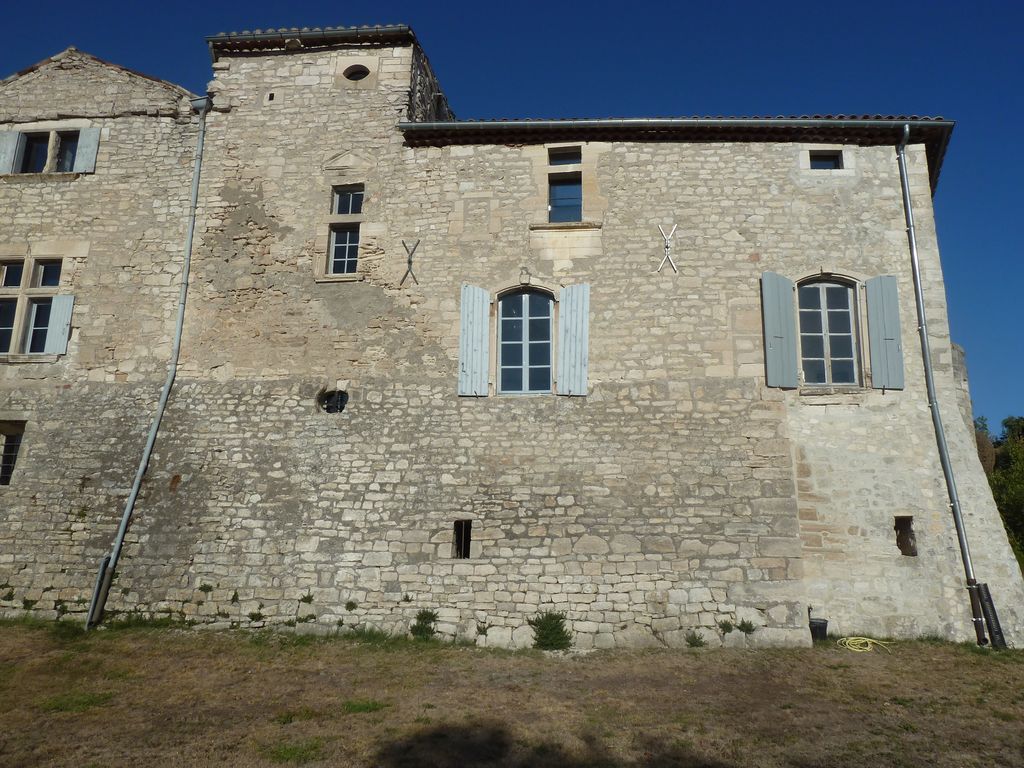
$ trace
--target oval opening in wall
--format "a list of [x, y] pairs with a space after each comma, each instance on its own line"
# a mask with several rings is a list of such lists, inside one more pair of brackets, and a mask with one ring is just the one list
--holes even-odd
[[341, 413], [345, 408], [349, 398], [348, 393], [342, 390], [329, 390], [320, 393], [317, 398], [318, 405], [324, 411], [328, 413]]
[[369, 69], [363, 65], [352, 65], [345, 69], [343, 73], [344, 77], [351, 81], [359, 81], [367, 77], [370, 73]]

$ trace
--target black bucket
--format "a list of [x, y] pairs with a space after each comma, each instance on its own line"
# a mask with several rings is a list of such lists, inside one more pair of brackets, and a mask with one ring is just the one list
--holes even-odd
[[827, 640], [827, 634], [828, 620], [822, 619], [810, 618], [809, 621], [810, 632], [813, 641], [822, 641]]

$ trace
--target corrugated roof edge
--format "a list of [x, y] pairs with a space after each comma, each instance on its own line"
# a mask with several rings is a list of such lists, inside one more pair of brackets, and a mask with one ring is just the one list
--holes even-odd
[[325, 46], [333, 44], [352, 43], [399, 43], [418, 44], [415, 34], [409, 25], [378, 25], [353, 27], [313, 27], [245, 30], [241, 32], [220, 33], [205, 38], [210, 50], [212, 60], [216, 62], [220, 53], [240, 53], [259, 50], [285, 49], [288, 40], [296, 40], [304, 45], [309, 44]]
[[936, 189], [942, 164], [955, 122], [941, 118], [892, 116], [816, 117], [653, 118], [550, 119], [492, 120], [412, 123], [403, 121], [399, 125], [409, 146], [526, 142], [531, 143], [580, 140], [699, 141], [802, 141], [810, 143], [852, 143], [866, 145], [898, 144], [905, 124], [911, 126], [911, 143], [925, 143], [932, 193]]

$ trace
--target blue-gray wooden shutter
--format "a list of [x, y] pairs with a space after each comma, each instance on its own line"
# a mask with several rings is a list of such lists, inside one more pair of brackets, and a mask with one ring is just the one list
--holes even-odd
[[47, 333], [43, 353], [48, 354], [66, 354], [74, 301], [74, 295], [57, 295], [52, 299]]
[[868, 330], [872, 376], [872, 387], [878, 389], [891, 389], [900, 390], [904, 388], [904, 378], [897, 279], [893, 276], [879, 276], [866, 281], [866, 289], [868, 316]]
[[771, 387], [794, 388], [798, 387], [798, 369], [797, 338], [794, 305], [794, 282], [774, 272], [764, 272], [761, 277], [766, 376], [766, 384]]
[[589, 305], [590, 287], [587, 283], [562, 287], [560, 292], [559, 307], [559, 343], [557, 381], [557, 394], [562, 395], [578, 396], [586, 395], [588, 390], [589, 334]]
[[77, 173], [94, 173], [100, 135], [100, 127], [91, 127], [80, 129], [77, 150], [74, 162], [73, 171]]
[[4, 131], [0, 133], [0, 174], [9, 174], [13, 173], [16, 165], [16, 161], [21, 141], [21, 134], [16, 131]]
[[461, 294], [461, 313], [459, 363], [458, 394], [469, 396], [488, 396], [489, 359], [489, 330], [490, 296], [486, 290], [464, 283]]

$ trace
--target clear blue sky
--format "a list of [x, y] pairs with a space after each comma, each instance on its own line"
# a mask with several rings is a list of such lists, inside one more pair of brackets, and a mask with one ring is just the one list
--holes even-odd
[[4, 10], [5, 40], [0, 52], [0, 71], [3, 77], [72, 45], [100, 57], [203, 92], [211, 74], [204, 36], [222, 31], [277, 27], [408, 23], [415, 29], [459, 118], [819, 114], [908, 114], [940, 116], [958, 120], [935, 201], [954, 340], [966, 346], [976, 415], [986, 415], [994, 428], [1008, 415], [1024, 415], [1024, 251], [1021, 234], [1024, 164], [1019, 137], [1024, 130], [1024, 6], [1021, 2], [865, 2], [828, 4], [821, 2], [652, 3], [464, 2], [268, 2], [59, 2], [46, 5], [13, 2]]

